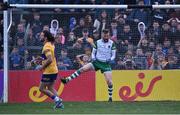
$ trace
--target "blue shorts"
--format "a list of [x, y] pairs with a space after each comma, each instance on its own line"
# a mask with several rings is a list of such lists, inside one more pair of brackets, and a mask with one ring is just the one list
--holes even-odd
[[54, 82], [56, 80], [57, 76], [57, 74], [43, 74], [42, 77], [41, 82]]

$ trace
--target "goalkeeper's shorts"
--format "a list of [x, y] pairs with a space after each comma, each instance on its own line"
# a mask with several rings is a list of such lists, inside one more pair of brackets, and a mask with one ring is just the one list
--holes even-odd
[[97, 72], [99, 69], [101, 72], [102, 73], [110, 71], [112, 71], [110, 64], [106, 63], [107, 62], [103, 62], [96, 60], [92, 62], [91, 62]]

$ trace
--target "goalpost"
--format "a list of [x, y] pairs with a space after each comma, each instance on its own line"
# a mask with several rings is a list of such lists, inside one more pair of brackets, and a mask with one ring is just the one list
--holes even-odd
[[[11, 26], [12, 22], [12, 12], [11, 8], [20, 9], [25, 8], [23, 9], [34, 8], [48, 8], [46, 9], [55, 8], [66, 8], [64, 9], [72, 8], [76, 9], [78, 8], [91, 9], [89, 8], [101, 9], [105, 8], [108, 9], [112, 9], [116, 8], [120, 9], [137, 8], [144, 8], [161, 9], [179, 9], [180, 7], [180, 5], [147, 5], [143, 6], [133, 5], [67, 5], [59, 4], [55, 5], [45, 4], [12, 4], [8, 4], [8, 0], [4, 0], [4, 3], [7, 3], [6, 7], [3, 12], [3, 16], [4, 23], [3, 21], [4, 33], [4, 66], [4, 83], [3, 98], [3, 102], [6, 103], [8, 102], [8, 32]], [[8, 18], [9, 20], [8, 14], [10, 14], [10, 23], [8, 27]]]

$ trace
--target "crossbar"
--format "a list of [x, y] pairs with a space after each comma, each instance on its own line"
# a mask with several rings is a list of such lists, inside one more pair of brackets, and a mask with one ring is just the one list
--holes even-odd
[[67, 5], [61, 4], [11, 4], [8, 6], [16, 8], [47, 8], [49, 9], [54, 8], [58, 8], [71, 9], [69, 8], [78, 9], [82, 9], [80, 8], [88, 9], [92, 8], [101, 9], [116, 9], [116, 8], [120, 9], [135, 8], [146, 8], [161, 9], [176, 9], [180, 8], [180, 5], [141, 5], [143, 6], [137, 5], [79, 5], [71, 4]]

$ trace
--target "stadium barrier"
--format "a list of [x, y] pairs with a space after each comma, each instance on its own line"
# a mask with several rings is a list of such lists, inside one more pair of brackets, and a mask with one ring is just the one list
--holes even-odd
[[[113, 76], [114, 90], [113, 97], [114, 101], [161, 101], [166, 100], [179, 101], [180, 99], [180, 87], [179, 83], [180, 79], [180, 71], [178, 70], [143, 70], [145, 71], [139, 70], [134, 71], [130, 70], [125, 70], [127, 71], [113, 71]], [[107, 88], [105, 81], [103, 79], [102, 74], [98, 73], [96, 75], [96, 101], [104, 101], [108, 99], [108, 95]]]
[[[180, 70], [165, 70], [161, 71], [155, 70], [146, 70], [142, 71], [138, 70], [135, 71], [128, 70], [124, 71], [113, 71], [113, 76], [114, 90], [113, 97], [114, 101], [161, 101], [165, 100], [180, 101], [180, 87], [179, 83], [180, 79]], [[64, 101], [107, 101], [108, 97], [107, 86], [103, 76], [104, 75], [99, 72], [96, 73], [92, 71], [81, 75], [80, 77], [75, 80], [71, 81], [70, 83], [65, 86], [59, 82], [61, 81], [57, 79], [56, 88], [60, 97], [62, 97]], [[9, 96], [8, 98], [10, 103], [18, 102], [42, 102], [46, 101], [47, 102], [52, 101], [45, 96], [39, 92], [38, 87], [40, 80], [41, 73], [36, 71], [9, 71]], [[70, 75], [74, 71], [60, 71], [59, 74], [61, 77]]]
[[[39, 89], [38, 88], [40, 82], [41, 76], [41, 72], [35, 71], [10, 71], [9, 74], [9, 95], [8, 99], [10, 103], [21, 102], [19, 103], [28, 102], [42, 102], [46, 101], [47, 102], [51, 101], [48, 97], [40, 93]], [[57, 79], [55, 87], [58, 91], [58, 95], [63, 98], [64, 101], [95, 101], [95, 72], [89, 72], [81, 75], [83, 76], [81, 77], [80, 77], [65, 86], [59, 82], [61, 81]], [[70, 75], [70, 74], [75, 71], [70, 71], [62, 72], [63, 71], [59, 72], [59, 74], [61, 77]], [[59, 79], [59, 78], [60, 77], [56, 78]]]

